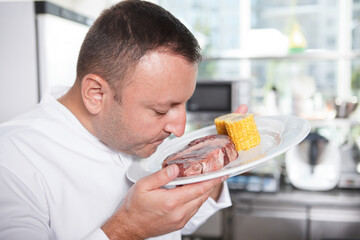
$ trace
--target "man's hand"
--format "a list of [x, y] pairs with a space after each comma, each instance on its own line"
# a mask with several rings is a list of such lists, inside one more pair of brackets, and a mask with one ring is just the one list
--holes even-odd
[[111, 239], [142, 239], [165, 234], [171, 232], [182, 229], [189, 220], [198, 210], [207, 199], [216, 186], [219, 186], [227, 177], [213, 179], [206, 181], [182, 186], [171, 189], [161, 188], [178, 176], [179, 170], [176, 165], [171, 165], [163, 169], [136, 182], [127, 194], [121, 207], [102, 228], [105, 234]]

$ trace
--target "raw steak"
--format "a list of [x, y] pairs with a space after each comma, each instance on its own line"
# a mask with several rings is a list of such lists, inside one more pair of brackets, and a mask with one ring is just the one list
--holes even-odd
[[215, 171], [222, 168], [222, 167], [235, 160], [238, 156], [238, 152], [237, 152], [233, 143], [230, 138], [226, 135], [211, 135], [196, 139], [192, 141], [181, 150], [168, 156], [164, 161], [161, 167], [165, 167], [172, 164], [178, 164], [180, 171], [178, 176], [181, 177], [196, 175], [209, 172]]

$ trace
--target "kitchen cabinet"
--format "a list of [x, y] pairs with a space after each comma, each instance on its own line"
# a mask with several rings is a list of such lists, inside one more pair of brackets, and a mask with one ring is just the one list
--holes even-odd
[[360, 239], [360, 230], [359, 226], [360, 222], [360, 212], [359, 208], [353, 207], [343, 207], [339, 206], [333, 207], [314, 206], [310, 209], [309, 216], [309, 224], [308, 229], [309, 235], [309, 239], [345, 239], [343, 238], [352, 239]]
[[190, 236], [184, 236], [182, 240], [188, 240], [192, 239], [201, 240], [236, 240], [240, 239], [253, 240], [275, 239], [280, 240], [350, 240], [360, 239], [360, 189], [339, 189], [323, 192], [304, 191], [294, 188], [290, 185], [283, 183], [279, 192], [275, 193], [258, 193], [242, 191], [231, 191], [233, 206], [217, 213], [213, 216], [194, 233]]
[[238, 202], [234, 207], [232, 227], [233, 225], [234, 227], [232, 231], [233, 239], [240, 239], [242, 238], [251, 240], [275, 239], [279, 240], [283, 239], [302, 240], [306, 239], [307, 216], [306, 211], [306, 207], [293, 204], [251, 204], [244, 202]]
[[256, 240], [269, 239], [286, 240], [290, 239], [295, 240], [353, 239], [360, 239], [360, 190], [343, 190], [337, 189], [326, 192], [313, 192], [296, 190], [288, 185], [279, 192], [275, 194], [240, 192], [232, 192], [233, 203], [233, 207], [224, 211], [226, 221], [224, 233], [224, 239], [239, 239]]

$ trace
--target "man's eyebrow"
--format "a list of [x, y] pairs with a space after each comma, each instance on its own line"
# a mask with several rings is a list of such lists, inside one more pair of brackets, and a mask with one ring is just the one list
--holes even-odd
[[170, 107], [171, 107], [181, 104], [181, 102], [175, 101], [168, 101], [164, 102], [156, 102], [155, 104], [156, 106], [160, 106], [165, 107], [163, 106]]

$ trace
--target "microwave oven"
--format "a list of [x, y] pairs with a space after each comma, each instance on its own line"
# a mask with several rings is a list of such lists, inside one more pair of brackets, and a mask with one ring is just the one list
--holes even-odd
[[249, 106], [250, 104], [251, 84], [251, 80], [198, 80], [196, 86], [194, 93], [188, 101], [186, 105], [187, 114], [190, 121], [196, 120], [204, 121], [209, 120], [213, 120], [215, 117], [232, 112], [241, 104], [245, 104]]

